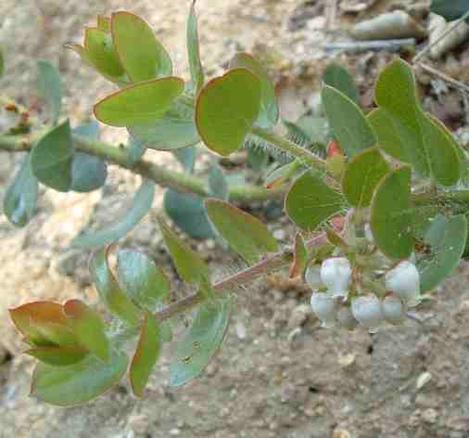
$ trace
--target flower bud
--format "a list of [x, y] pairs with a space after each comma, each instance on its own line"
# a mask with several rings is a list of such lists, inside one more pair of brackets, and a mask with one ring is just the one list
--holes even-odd
[[378, 298], [374, 294], [370, 294], [365, 296], [361, 296], [353, 299], [352, 302], [351, 308], [353, 315], [358, 322], [362, 325], [368, 328], [370, 332], [374, 332], [379, 325], [382, 321], [383, 317], [381, 309], [381, 304]]
[[327, 293], [314, 292], [311, 297], [311, 307], [316, 316], [321, 320], [323, 327], [330, 327], [334, 325], [336, 321], [337, 311], [337, 305], [335, 301], [331, 295]]
[[418, 305], [420, 301], [420, 278], [419, 273], [415, 265], [408, 261], [402, 261], [394, 268], [392, 270], [388, 271], [385, 277], [385, 287], [396, 294], [410, 307]]
[[313, 289], [317, 289], [322, 286], [322, 284], [320, 276], [320, 272], [321, 268], [317, 265], [310, 265], [307, 269], [305, 275], [305, 279], [307, 284]]
[[354, 329], [357, 325], [357, 322], [352, 313], [352, 312], [348, 306], [341, 306], [338, 311], [337, 314], [337, 320], [340, 327], [350, 330]]
[[404, 319], [405, 315], [405, 311], [404, 306], [401, 300], [398, 296], [394, 294], [390, 294], [383, 299], [382, 304], [382, 312], [384, 319], [388, 322], [392, 324], [397, 324], [401, 323]]
[[344, 257], [333, 257], [323, 261], [321, 268], [320, 276], [322, 281], [334, 297], [338, 296], [345, 297], [347, 296], [349, 287], [351, 282], [352, 270], [351, 265], [348, 259]]

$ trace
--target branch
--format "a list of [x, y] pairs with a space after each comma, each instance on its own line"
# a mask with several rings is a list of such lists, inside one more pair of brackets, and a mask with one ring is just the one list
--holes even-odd
[[[193, 193], [204, 197], [210, 195], [204, 179], [185, 173], [176, 172], [146, 160], [140, 160], [135, 165], [130, 164], [127, 151], [121, 147], [115, 147], [102, 142], [74, 135], [73, 139], [76, 150], [94, 155], [153, 181], [161, 186], [171, 188], [183, 192]], [[284, 191], [277, 189], [267, 189], [253, 185], [241, 185], [231, 187], [229, 191], [229, 199], [233, 201], [246, 202], [261, 201], [271, 199], [282, 198]], [[40, 136], [30, 137], [32, 136], [0, 135], [0, 150], [12, 152], [20, 152], [29, 151]]]
[[[212, 285], [213, 289], [220, 295], [230, 292], [241, 286], [251, 282], [261, 276], [279, 269], [288, 265], [291, 261], [293, 256], [291, 248], [264, 258], [257, 263], [243, 270], [221, 280]], [[160, 322], [193, 308], [204, 300], [204, 296], [198, 293], [194, 293], [162, 309], [154, 314], [155, 318]], [[315, 248], [327, 242], [327, 237], [325, 233], [321, 233], [305, 243], [309, 249]]]

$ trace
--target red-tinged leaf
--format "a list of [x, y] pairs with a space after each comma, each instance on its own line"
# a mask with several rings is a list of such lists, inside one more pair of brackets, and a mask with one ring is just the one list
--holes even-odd
[[331, 140], [327, 147], [327, 154], [328, 158], [331, 158], [337, 155], [343, 155], [343, 153], [340, 147], [336, 141], [335, 140]]
[[100, 316], [84, 303], [79, 300], [74, 299], [66, 302], [63, 307], [65, 314], [69, 320], [71, 326], [80, 343], [90, 351], [104, 361], [108, 361], [110, 350], [109, 342], [105, 333], [105, 326]]
[[108, 265], [106, 249], [102, 249], [95, 254], [90, 264], [90, 270], [93, 281], [98, 292], [101, 298], [106, 305], [110, 312], [129, 325], [134, 326], [138, 325], [140, 317], [140, 312], [130, 299], [121, 289]]
[[154, 316], [149, 313], [146, 313], [144, 321], [142, 325], [139, 339], [136, 351], [132, 360], [129, 373], [130, 381], [134, 394], [139, 397], [143, 396], [144, 390], [153, 369], [159, 357], [161, 348], [160, 328]]
[[289, 273], [289, 278], [294, 278], [302, 275], [306, 268], [307, 263], [308, 259], [308, 252], [303, 238], [301, 234], [297, 233], [295, 237], [293, 252], [293, 261]]
[[77, 340], [73, 333], [63, 312], [62, 305], [54, 302], [42, 301], [37, 301], [20, 306], [10, 310], [10, 316], [17, 329], [22, 333], [30, 344], [38, 346], [69, 346], [77, 344]]
[[25, 353], [34, 357], [44, 363], [54, 366], [67, 366], [83, 360], [88, 353], [83, 347], [51, 347], [38, 347], [29, 349]]

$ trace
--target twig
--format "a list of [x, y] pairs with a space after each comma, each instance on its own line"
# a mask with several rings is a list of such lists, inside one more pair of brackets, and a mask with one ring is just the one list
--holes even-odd
[[378, 40], [364, 41], [337, 42], [327, 43], [323, 47], [326, 52], [337, 51], [343, 51], [357, 53], [371, 50], [375, 51], [380, 50], [388, 50], [395, 51], [403, 48], [415, 46], [417, 41], [413, 38], [407, 38], [403, 39]]
[[438, 77], [449, 84], [451, 86], [469, 95], [469, 86], [460, 81], [457, 80], [451, 77], [437, 69], [421, 62], [417, 64], [425, 71], [433, 75]]
[[[170, 170], [166, 167], [160, 166], [146, 160], [140, 160], [134, 165], [130, 164], [127, 151], [120, 147], [115, 147], [99, 141], [79, 136], [73, 136], [74, 145], [77, 150], [102, 158], [109, 162], [113, 163], [151, 180], [164, 187], [172, 188], [179, 191], [191, 193], [203, 196], [209, 196], [208, 188], [204, 180], [195, 176]], [[283, 195], [283, 191], [276, 189], [269, 190], [253, 185], [232, 186], [229, 191], [229, 197], [232, 201], [247, 202], [259, 201], [278, 198]], [[0, 135], [0, 150], [12, 152], [22, 152], [31, 150], [32, 146], [41, 135], [32, 136]]]
[[[275, 271], [291, 262], [293, 256], [291, 249], [288, 249], [264, 258], [258, 263], [228, 277], [217, 282], [213, 286], [214, 290], [221, 294], [233, 291], [238, 287], [254, 280], [267, 273]], [[194, 293], [174, 303], [155, 313], [156, 319], [160, 322], [170, 318], [175, 315], [179, 314], [192, 308], [203, 301], [203, 296], [198, 293]], [[327, 242], [327, 237], [325, 233], [321, 233], [307, 242], [306, 244], [308, 248], [313, 248], [321, 245]]]
[[445, 32], [441, 34], [439, 38], [438, 38], [430, 44], [428, 45], [418, 53], [417, 53], [413, 59], [413, 62], [416, 63], [432, 49], [436, 45], [439, 43], [460, 26], [469, 16], [469, 10], [463, 16], [456, 20], [452, 26], [448, 28]]

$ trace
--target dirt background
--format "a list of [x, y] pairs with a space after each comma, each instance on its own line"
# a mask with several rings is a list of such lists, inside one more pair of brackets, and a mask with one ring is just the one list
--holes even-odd
[[[419, 311], [421, 322], [409, 321], [405, 326], [383, 330], [372, 336], [362, 331], [346, 332], [320, 329], [317, 321], [308, 313], [306, 288], [275, 275], [238, 293], [236, 310], [224, 346], [201, 378], [178, 392], [167, 387], [168, 363], [163, 359], [151, 380], [144, 400], [136, 400], [130, 393], [126, 382], [84, 407], [63, 410], [40, 403], [28, 396], [33, 361], [20, 354], [23, 347], [8, 320], [6, 309], [32, 299], [63, 300], [72, 296], [97, 301], [86, 271], [87, 254], [68, 249], [71, 240], [88, 222], [91, 213], [93, 225], [103, 226], [124, 209], [129, 195], [140, 182], [131, 173], [112, 168], [104, 190], [90, 194], [61, 194], [42, 189], [38, 214], [26, 229], [16, 230], [0, 217], [0, 437], [72, 437], [261, 437], [309, 438], [440, 437], [460, 438], [469, 437], [469, 268], [461, 265], [457, 275], [443, 284], [435, 293], [435, 300], [422, 305]], [[199, 0], [199, 9], [203, 60], [209, 74], [217, 74], [238, 48], [253, 51], [266, 61], [277, 81], [285, 118], [295, 118], [306, 106], [315, 104], [322, 70], [328, 59], [320, 48], [325, 41], [341, 40], [348, 25], [394, 7], [407, 10], [425, 25], [428, 1], [376, 1], [374, 7], [358, 14], [345, 14], [341, 7], [374, 1], [338, 1], [336, 20], [326, 20], [328, 1], [270, 0]], [[57, 63], [64, 76], [67, 110], [74, 122], [88, 118], [94, 101], [112, 88], [63, 47], [64, 42], [81, 40], [83, 24], [92, 24], [94, 15], [126, 8], [143, 16], [153, 25], [175, 59], [178, 73], [185, 74], [184, 27], [189, 2], [178, 0], [67, 0], [0, 0], [0, 42], [6, 50], [7, 71], [0, 83], [0, 91], [25, 102], [34, 102], [35, 60], [43, 57]], [[465, 139], [466, 116], [464, 96], [423, 74], [418, 77], [426, 95], [425, 104]], [[392, 55], [383, 52], [337, 57], [352, 68], [360, 87], [364, 107], [371, 104], [370, 87], [377, 71]], [[121, 244], [142, 248], [163, 264], [169, 264], [153, 219], [162, 199], [159, 191], [153, 212]], [[207, 242], [195, 244], [219, 276], [232, 272], [241, 266], [226, 252]], [[467, 80], [469, 52], [467, 45], [444, 56], [435, 66], [463, 81]], [[4, 191], [18, 158], [2, 153], [0, 163], [0, 192]], [[104, 139], [115, 142], [126, 140], [122, 130], [104, 129]], [[169, 155], [150, 153], [149, 158], [173, 165]], [[281, 243], [288, 243], [289, 233], [276, 232]]]

